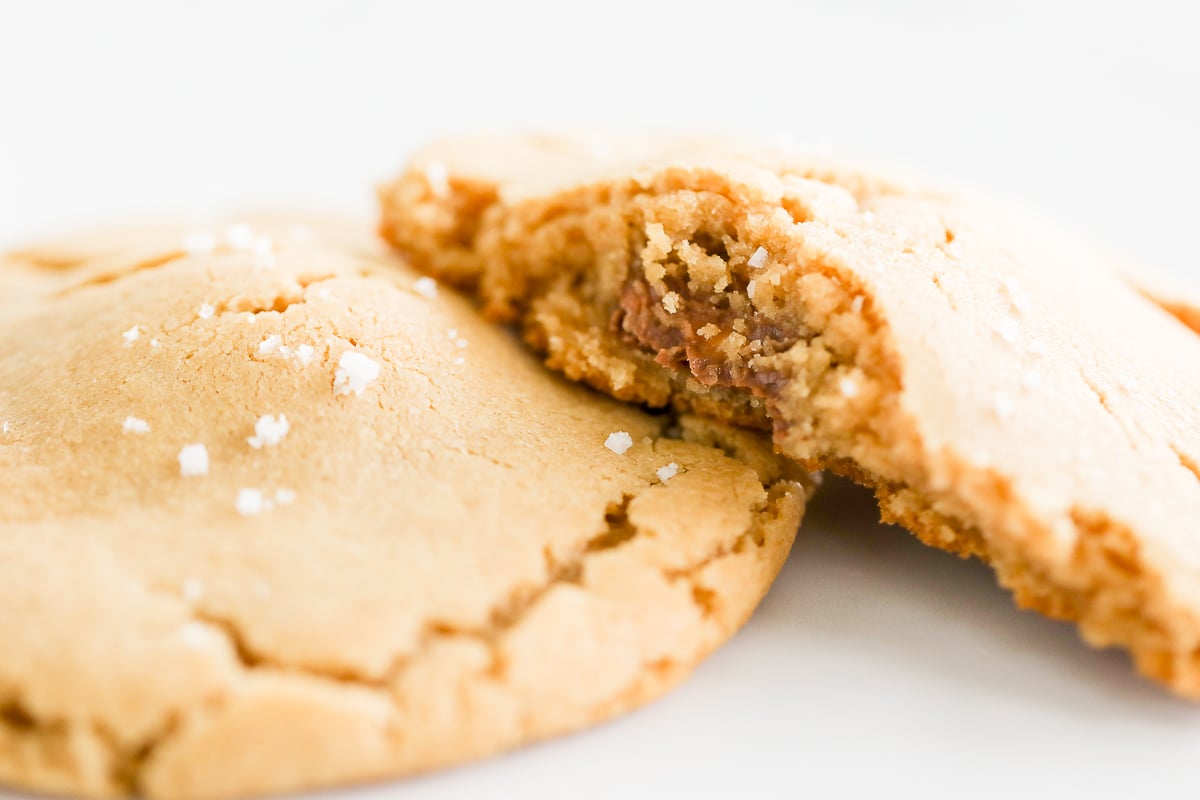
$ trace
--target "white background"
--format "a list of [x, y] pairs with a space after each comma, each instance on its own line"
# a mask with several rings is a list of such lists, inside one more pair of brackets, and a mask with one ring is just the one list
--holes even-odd
[[[440, 132], [494, 128], [725, 129], [825, 143], [1004, 193], [1122, 250], [1172, 271], [1200, 275], [1195, 239], [1200, 179], [1200, 53], [1191, 3], [910, 3], [626, 2], [355, 3], [351, 2], [0, 2], [0, 243], [136, 213], [206, 212], [269, 205], [371, 213], [371, 186], [401, 165], [406, 151]], [[790, 563], [758, 616], [681, 690], [650, 708], [594, 731], [437, 776], [354, 793], [362, 800], [420, 797], [836, 796], [941, 797], [1192, 795], [1200, 784], [1200, 712], [1134, 677], [1123, 655], [1086, 650], [1071, 628], [1016, 611], [985, 569], [923, 548], [897, 529], [876, 526], [867, 495], [836, 483], [815, 502]]]

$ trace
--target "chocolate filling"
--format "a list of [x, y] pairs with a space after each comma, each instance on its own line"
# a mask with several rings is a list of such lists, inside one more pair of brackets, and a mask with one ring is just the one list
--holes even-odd
[[[683, 281], [668, 279], [668, 288], [678, 297], [673, 314], [663, 306], [661, 295], [639, 275], [626, 280], [610, 320], [610, 328], [627, 342], [655, 354], [656, 362], [669, 369], [688, 370], [700, 384], [748, 390], [754, 397], [774, 397], [788, 378], [778, 369], [757, 369], [752, 365], [757, 356], [769, 356], [787, 349], [801, 337], [798, 331], [789, 330], [755, 311], [740, 314], [729, 308], [727, 295], [718, 294], [694, 298]], [[724, 344], [736, 330], [746, 341], [732, 351]]]

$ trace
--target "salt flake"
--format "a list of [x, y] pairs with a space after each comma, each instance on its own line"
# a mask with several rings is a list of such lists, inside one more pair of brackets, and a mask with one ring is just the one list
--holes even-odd
[[631, 435], [625, 431], [617, 431], [610, 434], [605, 440], [604, 446], [611, 451], [621, 456], [632, 447], [633, 443]]

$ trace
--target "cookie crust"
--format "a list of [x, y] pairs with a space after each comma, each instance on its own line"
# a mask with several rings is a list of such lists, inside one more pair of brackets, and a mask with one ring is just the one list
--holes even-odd
[[[437, 293], [369, 242], [318, 231], [299, 238], [274, 225], [185, 251], [182, 231], [158, 229], [25, 249], [6, 258], [0, 279], [11, 290], [0, 305], [0, 604], [5, 656], [0, 662], [0, 781], [25, 788], [98, 797], [218, 798], [314, 788], [433, 769], [579, 728], [639, 706], [674, 686], [751, 614], [787, 555], [803, 507], [804, 489], [761, 438], [696, 419], [650, 416], [555, 378], [450, 292]], [[181, 468], [181, 447], [205, 444], [205, 470]], [[619, 455], [603, 445], [613, 431], [630, 433], [631, 447]]]
[[[1192, 327], [1193, 297], [1037, 221], [992, 203], [822, 159], [729, 142], [517, 138], [444, 141], [419, 154], [406, 174], [381, 190], [383, 235], [424, 269], [474, 292], [491, 319], [518, 322], [526, 339], [555, 368], [624, 400], [682, 409], [734, 423], [772, 429], [778, 449], [810, 468], [830, 468], [874, 488], [885, 520], [902, 524], [928, 544], [989, 561], [1022, 606], [1076, 622], [1090, 644], [1127, 646], [1140, 670], [1188, 697], [1200, 697], [1200, 444], [1200, 417], [1192, 400], [1200, 390], [1200, 343]], [[435, 193], [424, 178], [431, 163], [448, 173], [447, 190]]]

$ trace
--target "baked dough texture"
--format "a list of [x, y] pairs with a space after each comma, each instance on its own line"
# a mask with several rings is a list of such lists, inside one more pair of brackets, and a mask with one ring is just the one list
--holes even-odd
[[1200, 698], [1200, 321], [1198, 296], [990, 200], [942, 191], [916, 181], [781, 150], [699, 140], [517, 137], [445, 140], [418, 154], [401, 177], [381, 189], [383, 235], [423, 269], [474, 292], [492, 320], [519, 322], [525, 339], [556, 369], [620, 398], [771, 430], [778, 449], [810, 468], [829, 468], [874, 488], [886, 521], [901, 523], [930, 545], [987, 560], [1022, 606], [1077, 623], [1088, 643], [1128, 647], [1140, 671], [1187, 697]]
[[136, 793], [159, 798], [217, 798], [306, 789], [430, 769], [581, 727], [638, 706], [669, 689], [746, 620], [784, 561], [800, 517], [805, 492], [762, 438], [696, 419], [647, 414], [557, 378], [459, 299], [378, 250], [369, 237], [279, 225], [218, 228], [213, 235], [166, 227], [104, 233], [12, 252], [0, 272], [0, 782], [43, 791], [100, 797]]

